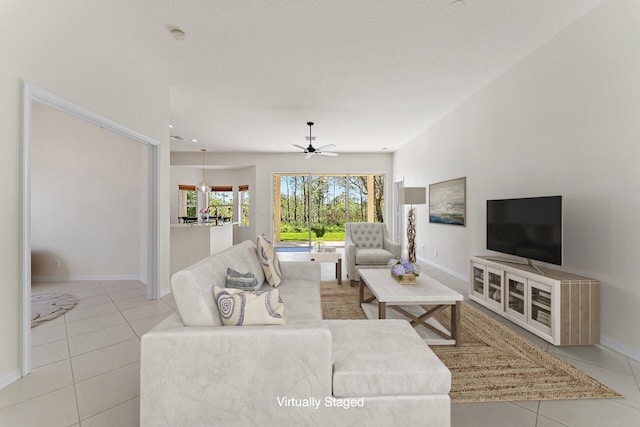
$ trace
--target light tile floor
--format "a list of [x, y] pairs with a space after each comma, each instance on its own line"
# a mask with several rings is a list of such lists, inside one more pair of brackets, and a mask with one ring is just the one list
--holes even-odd
[[32, 293], [53, 292], [66, 292], [77, 296], [80, 300], [77, 306], [63, 316], [32, 329], [32, 373], [0, 391], [0, 426], [115, 426], [122, 427], [139, 425], [140, 365], [140, 337], [175, 309], [175, 302], [170, 295], [160, 300], [150, 301], [146, 299], [146, 287], [138, 281], [85, 281], [77, 282], [33, 283]]
[[[132, 281], [100, 282], [35, 283], [32, 292], [68, 292], [80, 297], [80, 304], [64, 316], [33, 329], [33, 370], [31, 374], [0, 391], [0, 426], [64, 426], [114, 426], [123, 427], [139, 425], [139, 383], [140, 337], [175, 309], [175, 302], [170, 295], [158, 301], [146, 301], [146, 289], [141, 283]], [[624, 395], [624, 399], [509, 402], [462, 404], [452, 404], [452, 427], [506, 426], [531, 427], [581, 426], [640, 426], [640, 364], [602, 346], [576, 347], [555, 347], [480, 306], [474, 305], [495, 319]], [[467, 296], [467, 284], [459, 279], [429, 266], [423, 266], [424, 272]], [[303, 261], [309, 254], [293, 253], [278, 253], [282, 261]], [[336, 277], [333, 264], [322, 264], [322, 276], [326, 281]], [[347, 287], [346, 270], [343, 264], [343, 283]]]

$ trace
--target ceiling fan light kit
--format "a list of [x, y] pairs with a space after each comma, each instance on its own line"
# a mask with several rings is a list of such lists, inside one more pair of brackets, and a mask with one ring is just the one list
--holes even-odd
[[313, 147], [312, 142], [316, 139], [312, 135], [312, 127], [314, 124], [314, 122], [306, 122], [309, 127], [309, 136], [305, 138], [309, 141], [309, 145], [306, 147], [296, 144], [292, 144], [293, 146], [302, 150], [302, 154], [305, 154], [305, 159], [308, 159], [315, 155], [332, 156], [337, 156], [339, 153], [324, 151], [325, 150], [335, 148], [335, 144], [330, 144], [322, 146], [317, 148]]

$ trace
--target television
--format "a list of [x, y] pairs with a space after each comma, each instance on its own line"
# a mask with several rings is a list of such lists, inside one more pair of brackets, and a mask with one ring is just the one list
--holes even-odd
[[534, 260], [557, 265], [562, 265], [562, 196], [551, 196], [547, 197], [538, 197], [496, 200], [487, 200], [487, 249], [507, 254], [525, 258], [529, 261]]

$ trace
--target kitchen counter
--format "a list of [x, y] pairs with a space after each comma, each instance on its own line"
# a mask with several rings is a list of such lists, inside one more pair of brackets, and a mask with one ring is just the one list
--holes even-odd
[[217, 225], [213, 222], [203, 223], [200, 222], [196, 223], [172, 224], [170, 233], [171, 245], [170, 273], [172, 274], [187, 267], [208, 256], [221, 251], [233, 245], [233, 228], [234, 223], [226, 223], [222, 225]]

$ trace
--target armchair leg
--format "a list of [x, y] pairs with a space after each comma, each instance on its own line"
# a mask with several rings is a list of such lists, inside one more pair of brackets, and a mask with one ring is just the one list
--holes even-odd
[[359, 281], [354, 280], [350, 280], [350, 286], [353, 287], [357, 285], [355, 284]]

